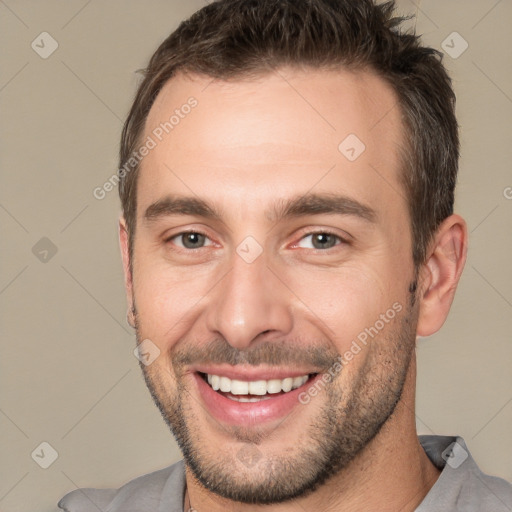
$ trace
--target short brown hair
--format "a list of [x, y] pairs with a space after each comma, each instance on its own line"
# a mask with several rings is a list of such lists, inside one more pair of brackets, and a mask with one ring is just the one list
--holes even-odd
[[454, 195], [459, 155], [458, 127], [455, 115], [455, 98], [450, 79], [442, 63], [442, 52], [421, 45], [418, 35], [401, 31], [400, 26], [408, 17], [394, 17], [394, 1], [376, 5], [372, 0], [218, 0], [201, 9], [181, 24], [160, 46], [150, 60], [123, 129], [120, 150], [120, 196], [129, 234], [131, 255], [134, 241], [137, 202], [136, 191], [139, 163], [127, 167], [127, 163], [140, 142], [149, 111], [163, 85], [179, 71], [202, 74], [219, 79], [232, 79], [262, 75], [283, 66], [319, 69], [331, 69], [342, 66], [348, 69], [370, 69], [392, 86], [398, 98], [405, 130], [406, 146], [401, 152], [402, 163], [401, 178], [409, 205], [413, 246], [413, 258], [416, 268], [426, 260], [428, 246], [439, 224], [453, 212]]

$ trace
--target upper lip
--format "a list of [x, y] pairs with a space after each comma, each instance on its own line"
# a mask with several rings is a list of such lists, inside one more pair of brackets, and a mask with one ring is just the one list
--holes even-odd
[[232, 380], [249, 381], [265, 380], [280, 379], [284, 379], [288, 377], [297, 377], [320, 372], [317, 370], [292, 368], [287, 369], [280, 367], [258, 367], [247, 365], [239, 365], [235, 366], [227, 365], [199, 365], [191, 368], [192, 372], [199, 372], [212, 375], [224, 376]]

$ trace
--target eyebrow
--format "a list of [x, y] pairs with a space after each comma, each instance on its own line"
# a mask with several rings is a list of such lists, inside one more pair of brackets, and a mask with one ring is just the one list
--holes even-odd
[[206, 201], [195, 197], [183, 197], [167, 196], [150, 205], [146, 210], [144, 214], [144, 219], [148, 221], [155, 221], [163, 217], [175, 215], [186, 215], [202, 217], [215, 220], [221, 220], [221, 214], [214, 207], [209, 205]]
[[270, 214], [273, 219], [278, 220], [312, 215], [327, 214], [333, 214], [355, 216], [372, 223], [376, 222], [377, 215], [376, 211], [369, 206], [347, 196], [330, 193], [310, 193], [286, 200], [282, 200], [275, 204]]
[[[371, 223], [375, 223], [377, 219], [377, 212], [369, 206], [343, 195], [328, 193], [307, 193], [307, 194], [276, 202], [267, 213], [267, 218], [277, 221], [311, 215], [332, 214], [354, 216]], [[222, 222], [222, 213], [212, 205], [200, 198], [190, 196], [174, 196], [170, 195], [156, 201], [147, 208], [144, 214], [144, 220], [151, 222], [167, 216], [180, 215], [189, 215]]]

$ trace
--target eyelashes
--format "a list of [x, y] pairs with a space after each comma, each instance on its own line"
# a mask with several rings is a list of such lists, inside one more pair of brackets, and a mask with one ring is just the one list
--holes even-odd
[[182, 242], [188, 238], [186, 244], [193, 245], [199, 243], [203, 243], [210, 238], [205, 234], [199, 231], [195, 231], [190, 230], [190, 231], [181, 232], [167, 239], [166, 242], [170, 242], [174, 240], [181, 240], [181, 245], [177, 245], [183, 249], [188, 250], [199, 249], [206, 246], [212, 245], [211, 243], [200, 247], [188, 247]]
[[[323, 229], [314, 231], [306, 232], [301, 237], [298, 242], [293, 243], [292, 248], [301, 248], [310, 249], [314, 251], [325, 252], [338, 246], [343, 245], [350, 245], [349, 241], [338, 234], [328, 230]], [[195, 251], [207, 247], [215, 245], [207, 234], [199, 230], [187, 230], [173, 235], [165, 240], [166, 243], [170, 243], [176, 246], [182, 251], [188, 252]], [[304, 247], [303, 242], [310, 238], [310, 247]], [[318, 247], [314, 244], [326, 244], [328, 247]]]
[[[318, 239], [315, 240], [315, 237], [321, 237], [325, 240], [334, 241], [334, 245], [330, 245], [329, 247], [318, 248], [313, 246], [311, 249], [319, 251], [325, 251], [332, 248], [342, 244], [348, 244], [348, 241], [337, 234], [329, 231], [324, 230], [320, 230], [306, 234], [300, 239], [297, 245], [304, 240], [311, 237], [312, 245], [314, 245], [315, 241], [318, 242]], [[335, 242], [339, 241], [339, 243]]]

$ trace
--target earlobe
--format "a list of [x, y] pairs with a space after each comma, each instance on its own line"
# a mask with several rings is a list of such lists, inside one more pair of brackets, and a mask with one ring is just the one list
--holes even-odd
[[458, 215], [450, 215], [438, 228], [429, 252], [430, 255], [421, 270], [420, 275], [419, 297], [420, 309], [417, 330], [417, 336], [430, 336], [439, 330], [445, 322], [451, 306], [457, 286], [465, 264], [467, 251], [467, 229], [465, 221]]
[[124, 217], [122, 215], [119, 220], [119, 242], [123, 266], [125, 287], [128, 305], [128, 310], [127, 321], [131, 326], [134, 322], [133, 313], [134, 309], [133, 294], [133, 284], [131, 267], [130, 263], [129, 242], [129, 236], [128, 231]]

